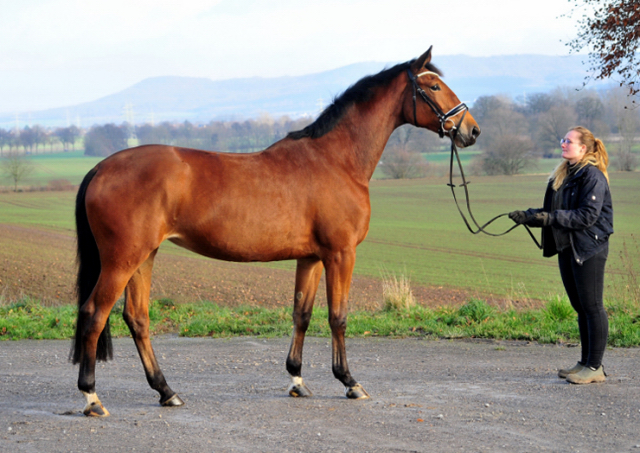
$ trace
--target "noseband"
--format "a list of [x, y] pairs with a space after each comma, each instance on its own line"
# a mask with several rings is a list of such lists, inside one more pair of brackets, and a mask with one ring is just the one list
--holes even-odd
[[[459, 104], [446, 113], [443, 112], [440, 108], [426, 93], [417, 83], [417, 78], [421, 75], [414, 76], [410, 69], [407, 69], [408, 77], [412, 84], [413, 94], [413, 107], [414, 125], [417, 126], [417, 92], [422, 99], [431, 109], [437, 117], [440, 123], [440, 127], [438, 131], [440, 138], [442, 138], [446, 135], [454, 139], [457, 134], [458, 130], [466, 115], [468, 108], [463, 102]], [[452, 118], [461, 112], [463, 113], [457, 125]], [[449, 120], [453, 125], [448, 130], [444, 127]]]
[[[509, 214], [505, 213], [496, 216], [482, 225], [477, 222], [471, 210], [469, 195], [467, 186], [471, 182], [466, 180], [457, 148], [455, 144], [455, 139], [468, 110], [467, 104], [461, 103], [444, 114], [440, 108], [426, 93], [417, 83], [417, 79], [421, 74], [414, 76], [410, 69], [407, 69], [407, 75], [412, 85], [413, 93], [413, 107], [414, 125], [418, 127], [417, 120], [417, 93], [421, 95], [422, 100], [428, 105], [437, 117], [440, 123], [438, 133], [441, 139], [446, 135], [451, 139], [451, 152], [449, 176], [449, 183], [455, 204], [468, 230], [473, 234], [477, 234], [481, 232], [490, 236], [501, 236], [508, 233], [520, 225], [516, 224], [502, 233], [493, 233], [486, 231], [487, 227], [496, 220]], [[454, 188], [457, 186], [453, 182], [454, 155], [457, 162], [462, 182], [460, 185], [464, 190], [468, 215], [477, 229], [473, 228], [459, 205]], [[527, 225], [523, 224], [528, 233], [538, 248], [542, 250], [542, 247], [533, 234]], [[452, 118], [461, 112], [463, 113], [457, 125]], [[447, 122], [451, 122], [452, 126], [447, 130], [445, 126]]]

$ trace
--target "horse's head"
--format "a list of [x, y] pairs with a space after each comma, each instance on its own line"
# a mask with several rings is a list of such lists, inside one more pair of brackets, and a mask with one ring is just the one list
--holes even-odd
[[457, 146], [462, 147], [473, 145], [480, 133], [480, 129], [477, 123], [469, 112], [465, 104], [461, 103], [455, 93], [442, 81], [440, 72], [431, 62], [431, 46], [422, 56], [412, 62], [407, 72], [408, 83], [403, 108], [405, 117], [407, 121], [417, 126], [426, 128], [440, 134], [441, 137], [445, 135], [453, 138]]

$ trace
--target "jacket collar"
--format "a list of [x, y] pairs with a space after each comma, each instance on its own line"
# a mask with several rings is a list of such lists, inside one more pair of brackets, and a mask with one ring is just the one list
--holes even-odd
[[571, 168], [567, 176], [567, 182], [578, 178], [582, 176], [586, 170], [587, 167], [591, 165], [592, 164], [588, 163], [582, 167], [578, 168], [579, 164], [575, 163], [576, 168]]

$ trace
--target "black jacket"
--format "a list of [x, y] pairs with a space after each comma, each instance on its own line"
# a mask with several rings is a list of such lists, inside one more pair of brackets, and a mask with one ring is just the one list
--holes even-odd
[[549, 212], [549, 226], [542, 227], [542, 236], [543, 256], [550, 257], [558, 253], [552, 228], [557, 229], [556, 234], [568, 235], [575, 261], [581, 265], [586, 260], [603, 250], [607, 246], [609, 237], [613, 232], [613, 213], [611, 196], [607, 180], [603, 173], [595, 166], [588, 164], [573, 174], [569, 175], [562, 192], [561, 208], [551, 212], [554, 192], [551, 180], [544, 196], [543, 208], [526, 210], [527, 214], [534, 214], [542, 211]]

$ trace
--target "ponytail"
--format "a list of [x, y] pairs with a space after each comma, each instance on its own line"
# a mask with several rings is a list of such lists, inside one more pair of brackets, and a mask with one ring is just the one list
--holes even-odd
[[[603, 142], [599, 139], [594, 137], [593, 133], [587, 129], [581, 126], [577, 126], [570, 129], [569, 131], [575, 131], [579, 133], [581, 137], [581, 143], [586, 146], [586, 151], [582, 158], [577, 164], [579, 170], [587, 165], [593, 165], [603, 173], [608, 183], [609, 179], [607, 169], [609, 162], [609, 157]], [[569, 161], [563, 160], [553, 171], [550, 176], [552, 183], [553, 189], [557, 191], [561, 186], [569, 171]]]

